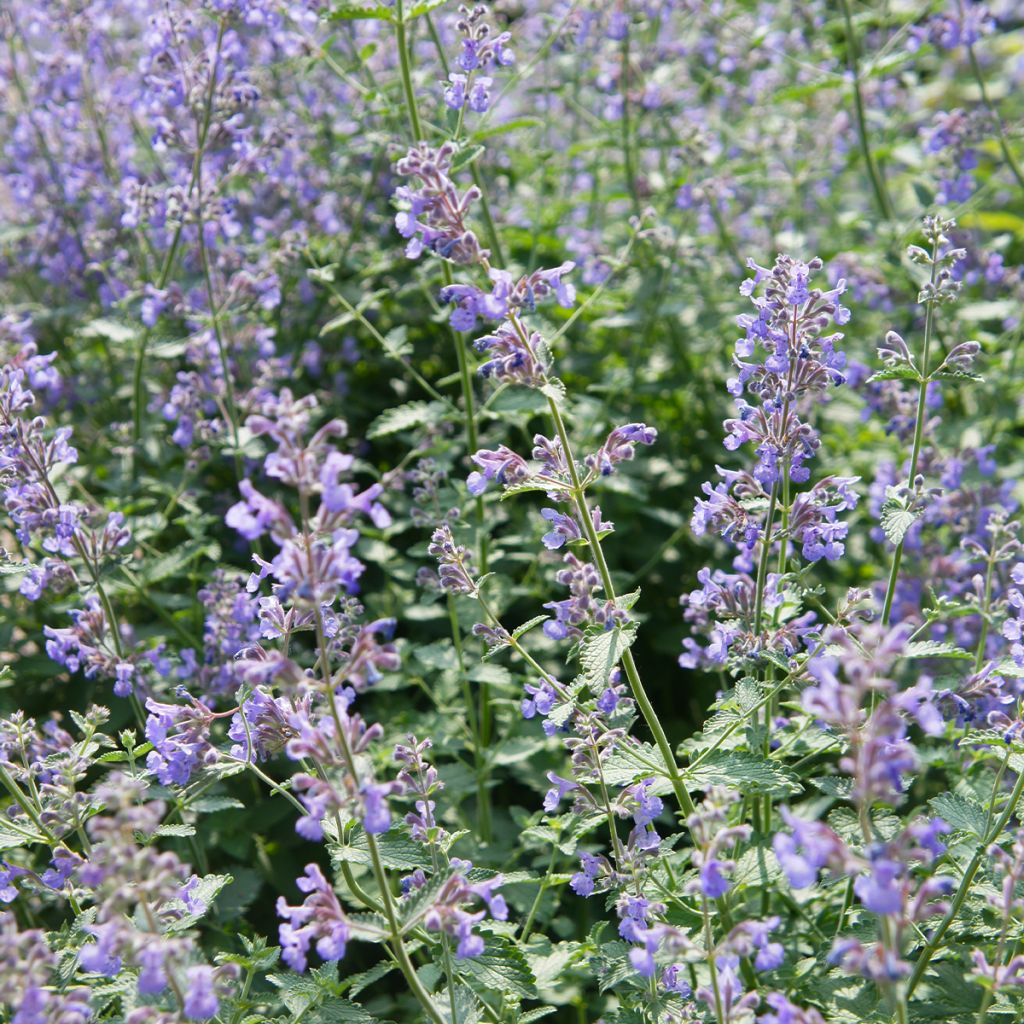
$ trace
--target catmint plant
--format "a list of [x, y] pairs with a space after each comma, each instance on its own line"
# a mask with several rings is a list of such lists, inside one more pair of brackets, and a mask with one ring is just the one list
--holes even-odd
[[432, 1024], [765, 1024], [1007, 1022], [1023, 1017], [1024, 569], [1020, 531], [1021, 216], [1019, 17], [1008, 2], [868, 6], [761, 2], [560, 4], [393, 0], [138, 0], [37, 4], [8, 0], [0, 21], [0, 1019], [18, 1024], [425, 1022]]

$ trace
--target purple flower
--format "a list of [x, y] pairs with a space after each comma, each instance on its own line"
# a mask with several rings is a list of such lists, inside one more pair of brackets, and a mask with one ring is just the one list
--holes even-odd
[[901, 912], [904, 897], [902, 881], [904, 870], [902, 865], [883, 856], [872, 857], [868, 874], [857, 878], [854, 884], [854, 891], [866, 908], [874, 913], [882, 915], [892, 915]]
[[193, 1020], [208, 1020], [218, 1013], [220, 1005], [214, 987], [214, 972], [211, 967], [204, 965], [197, 965], [188, 968], [185, 986], [185, 999], [183, 1009], [185, 1016]]
[[726, 865], [722, 862], [712, 859], [705, 862], [700, 869], [700, 882], [703, 893], [709, 898], [716, 899], [724, 895], [730, 889], [730, 882], [723, 876], [722, 872]]
[[279, 936], [282, 947], [282, 960], [299, 973], [306, 969], [309, 947], [315, 940], [317, 952], [324, 961], [340, 960], [344, 955], [349, 936], [348, 923], [334, 892], [316, 864], [309, 864], [305, 869], [305, 876], [297, 879], [296, 884], [300, 891], [308, 894], [300, 907], [289, 906], [282, 896], [277, 899], [277, 913], [284, 921], [279, 928]]

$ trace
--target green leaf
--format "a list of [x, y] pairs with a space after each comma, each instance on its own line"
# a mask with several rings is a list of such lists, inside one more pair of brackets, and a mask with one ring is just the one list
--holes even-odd
[[474, 145], [461, 150], [452, 160], [451, 170], [454, 172], [478, 160], [486, 151], [484, 146], [480, 145]]
[[541, 119], [527, 116], [511, 119], [500, 124], [480, 129], [472, 133], [471, 137], [474, 141], [489, 138], [523, 129], [539, 127], [546, 123]]
[[538, 625], [550, 618], [546, 615], [539, 615], [532, 618], [515, 629], [511, 634], [512, 638], [517, 640]]
[[335, 996], [327, 996], [313, 1011], [303, 1016], [303, 1021], [312, 1024], [377, 1024], [378, 1019], [371, 1014], [359, 1004], [344, 998]]
[[1001, 322], [1019, 313], [1019, 304], [1013, 300], [1005, 299], [1006, 300], [982, 301], [963, 304], [957, 308], [958, 319], [975, 323], [989, 321]]
[[929, 805], [934, 812], [956, 830], [970, 833], [979, 838], [985, 837], [988, 816], [983, 807], [975, 801], [950, 792], [931, 798]]
[[972, 660], [974, 655], [949, 642], [929, 641], [915, 641], [907, 645], [904, 656], [908, 658], [940, 658], [949, 659]]
[[983, 382], [984, 378], [980, 375], [969, 371], [948, 368], [943, 370], [937, 371], [931, 375], [930, 379], [935, 380], [949, 380], [979, 382]]
[[220, 558], [220, 546], [216, 543], [204, 540], [190, 540], [177, 545], [165, 555], [144, 565], [139, 577], [141, 583], [148, 586], [169, 578], [183, 574], [191, 562], [204, 557], [214, 560]]
[[483, 954], [458, 962], [457, 968], [459, 973], [470, 987], [483, 993], [504, 992], [520, 999], [536, 998], [536, 989], [533, 975], [523, 954], [518, 948], [505, 940], [490, 939]]
[[562, 405], [566, 397], [566, 389], [564, 383], [558, 378], [552, 377], [539, 389], [546, 397], [550, 399], [557, 405]]
[[384, 959], [369, 970], [347, 977], [344, 983], [351, 995], [356, 996], [368, 987], [397, 968], [395, 964]]
[[46, 838], [37, 832], [28, 820], [20, 821], [17, 826], [0, 815], [0, 850], [4, 850], [28, 846], [28, 845], [48, 842]]
[[363, 20], [368, 19], [393, 22], [394, 18], [390, 9], [376, 4], [339, 3], [328, 15], [328, 19], [332, 21], [345, 20]]
[[196, 829], [194, 825], [188, 824], [165, 824], [158, 826], [154, 834], [163, 837], [188, 837], [196, 834]]
[[383, 338], [383, 346], [387, 354], [393, 358], [402, 361], [414, 352], [411, 343], [407, 341], [407, 329], [405, 325], [401, 325], [389, 331]]
[[624, 942], [612, 941], [601, 945], [594, 959], [597, 975], [599, 979], [599, 990], [603, 993], [615, 988], [625, 981], [631, 981], [637, 978], [636, 972], [629, 959], [630, 946]]
[[606, 784], [613, 786], [628, 785], [642, 778], [661, 776], [664, 780], [669, 778], [668, 769], [658, 749], [651, 744], [638, 742], [628, 743], [623, 742], [617, 746], [613, 752], [604, 762], [603, 774]]
[[587, 681], [592, 687], [604, 687], [608, 683], [611, 673], [618, 665], [625, 651], [632, 645], [636, 638], [637, 626], [634, 621], [622, 626], [617, 626], [609, 630], [588, 631], [580, 642], [580, 662]]
[[885, 368], [875, 373], [868, 378], [866, 383], [885, 381], [898, 379], [911, 380], [917, 382], [921, 382], [921, 376], [917, 368], [906, 363], [901, 363], [894, 366]]
[[890, 497], [883, 505], [881, 511], [881, 526], [890, 542], [897, 545], [902, 542], [906, 534], [917, 518], [917, 513], [907, 508], [906, 504], [901, 499]]
[[[192, 927], [209, 913], [218, 894], [235, 879], [230, 875], [211, 874], [202, 877], [192, 894], [193, 899], [200, 901], [202, 908], [193, 913], [185, 913], [181, 916], [170, 921], [165, 928], [169, 932], [179, 932], [184, 931]], [[184, 901], [174, 900], [169, 903], [169, 909], [185, 909]]]
[[332, 982], [331, 971], [335, 980], [337, 976], [337, 963], [333, 962], [306, 974], [289, 973], [268, 975], [266, 980], [279, 989], [279, 995], [287, 1010], [297, 1017], [303, 1015], [322, 1002], [329, 993]]
[[562, 490], [568, 491], [570, 488], [555, 484], [554, 482], [542, 481], [532, 482], [528, 480], [522, 483], [510, 486], [504, 489], [501, 495], [501, 500], [503, 501], [512, 496], [528, 492], [537, 491], [545, 491], [543, 492]]
[[239, 800], [233, 797], [225, 796], [204, 796], [187, 803], [188, 808], [199, 813], [213, 813], [229, 809], [244, 809], [245, 805]]
[[[430, 862], [422, 846], [397, 832], [377, 836], [377, 844], [381, 859], [385, 867], [403, 871], [412, 871], [417, 868], [429, 866]], [[370, 866], [372, 862], [370, 857], [366, 834], [359, 828], [349, 843], [345, 845], [331, 843], [330, 850], [332, 861], [352, 863]], [[331, 833], [331, 820], [325, 821], [325, 830]]]
[[372, 422], [366, 432], [366, 437], [371, 440], [412, 429], [438, 419], [442, 410], [438, 403], [422, 401], [413, 401], [387, 410]]
[[800, 792], [801, 786], [796, 775], [778, 763], [745, 751], [726, 751], [716, 750], [694, 769], [684, 771], [684, 779], [688, 789], [705, 789], [712, 785], [724, 785], [747, 794], [754, 793], [784, 795]]
[[84, 325], [79, 332], [83, 338], [103, 338], [116, 344], [126, 344], [136, 337], [137, 331], [135, 327], [110, 318], [98, 318]]
[[418, 3], [406, 14], [406, 21], [412, 20], [438, 8], [449, 0], [422, 0]]

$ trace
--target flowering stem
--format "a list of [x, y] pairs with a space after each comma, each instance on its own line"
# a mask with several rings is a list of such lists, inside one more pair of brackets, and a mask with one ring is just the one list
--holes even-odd
[[[428, 1017], [436, 1024], [447, 1024], [436, 1008], [429, 994], [422, 986], [404, 944], [388, 879], [381, 858], [375, 835], [369, 831], [365, 831], [374, 876], [379, 889], [392, 950], [411, 991], [420, 1003]], [[357, 778], [355, 761], [337, 705], [337, 700], [331, 673], [321, 612], [318, 607], [315, 612], [315, 627], [324, 685], [346, 767], [353, 780]]]
[[968, 42], [966, 47], [972, 71], [980, 90], [982, 101], [996, 125], [998, 142], [1006, 164], [1020, 187], [1024, 190], [1024, 174], [1009, 147], [1003, 123], [996, 110], [989, 98], [983, 74], [975, 53], [972, 43]]
[[960, 885], [946, 914], [919, 955], [907, 984], [906, 997], [910, 996], [923, 976], [931, 959], [940, 947], [945, 934], [959, 913], [966, 899], [978, 869], [989, 847], [1001, 834], [1014, 813], [1024, 791], [1024, 772], [1020, 772], [1004, 810], [997, 822], [983, 838], [975, 854], [964, 873]]
[[[923, 348], [921, 362], [919, 370], [920, 378], [917, 411], [908, 478], [909, 487], [913, 488], [922, 444], [928, 384], [928, 362], [933, 329], [934, 313], [934, 303], [930, 295], [926, 307]], [[890, 620], [905, 539], [901, 538], [896, 545], [882, 611], [882, 624], [887, 626]], [[937, 273], [937, 261], [939, 242], [937, 238], [933, 245], [930, 278], [930, 284], [934, 289]]]
[[630, 63], [629, 28], [623, 34], [621, 45], [620, 87], [622, 108], [621, 123], [623, 159], [628, 188], [635, 216], [639, 216], [641, 212], [631, 132], [629, 97]]
[[[396, 0], [396, 38], [405, 103], [413, 145], [425, 141], [412, 80], [411, 62], [407, 42], [403, 0]], [[463, 343], [455, 331], [449, 328], [456, 355], [464, 407], [465, 428], [468, 453], [475, 453], [479, 447], [476, 420], [475, 399], [470, 371]], [[482, 746], [489, 744], [491, 733], [491, 698], [489, 686], [481, 684], [479, 698], [479, 739]], [[481, 572], [485, 574], [488, 570], [488, 552], [484, 526], [484, 507], [482, 498], [478, 495], [474, 503], [478, 529], [478, 555]], [[486, 822], [488, 838], [490, 830], [489, 799], [485, 789], [480, 807], [482, 831]], [[450, 263], [442, 260], [443, 277], [446, 287], [454, 283]], [[493, 228], [488, 212], [487, 219]]]
[[981, 611], [981, 622], [974, 669], [975, 673], [980, 672], [984, 659], [989, 627], [989, 618], [991, 606], [992, 588], [994, 569], [997, 558], [997, 546], [993, 540], [988, 557]]
[[412, 135], [412, 141], [414, 145], [425, 141], [420, 120], [412, 81], [411, 66], [406, 35], [406, 23], [404, 13], [403, 0], [397, 0], [395, 21], [396, 41], [399, 55], [400, 69], [406, 109]]
[[4, 766], [0, 763], [0, 780], [18, 805], [26, 814], [51, 846], [55, 847], [61, 843], [54, 833], [43, 824], [36, 810], [9, 774]]
[[477, 813], [481, 841], [490, 842], [492, 834], [490, 798], [487, 783], [487, 769], [484, 753], [485, 746], [476, 712], [475, 703], [470, 689], [462, 641], [461, 632], [454, 596], [448, 594], [448, 607], [452, 636], [459, 667], [459, 672], [468, 723], [473, 739], [473, 753], [476, 778], [477, 800]]
[[[210, 70], [210, 77], [205, 99], [202, 124], [199, 129], [188, 191], [189, 197], [200, 178], [202, 162], [212, 120], [217, 71], [227, 22], [222, 19], [219, 24], [218, 34]], [[143, 333], [137, 350], [133, 376], [133, 470], [137, 463], [136, 458], [137, 448], [141, 441], [145, 404], [144, 368], [148, 344], [152, 331], [148, 326]], [[183, 215], [176, 227], [156, 284], [158, 291], [166, 287], [183, 236], [184, 220]]]
[[[631, 650], [627, 648], [623, 653], [622, 661], [633, 697], [654, 737], [662, 757], [680, 809], [688, 816], [697, 810], [683, 783], [671, 745], [642, 684]], [[548, 405], [562, 448], [569, 471], [573, 497], [581, 524], [596, 562], [606, 596], [614, 604], [616, 596], [611, 576], [587, 503], [573, 456], [563, 417], [556, 401], [549, 396]]]
[[715, 1016], [718, 1024], [724, 1024], [721, 995], [718, 982], [717, 967], [715, 962], [713, 938], [710, 921], [708, 901], [706, 897], [702, 897], [702, 913], [704, 929], [706, 951], [715, 1006]]
[[849, 0], [841, 0], [846, 32], [846, 51], [847, 63], [852, 80], [853, 96], [858, 129], [858, 137], [863, 158], [868, 172], [875, 198], [882, 216], [887, 220], [893, 220], [895, 216], [891, 200], [888, 194], [883, 177], [872, 153], [870, 147], [861, 83], [859, 64], [859, 49], [850, 11]]
[[547, 870], [544, 876], [539, 883], [537, 893], [522, 927], [518, 940], [519, 945], [525, 945], [531, 934], [534, 923], [537, 916], [542, 899], [548, 887], [550, 877], [554, 870], [559, 850], [557, 844], [552, 844], [551, 853]]
[[778, 502], [779, 484], [777, 478], [773, 483], [769, 498], [769, 503], [766, 520], [765, 535], [762, 542], [762, 547], [759, 560], [755, 591], [754, 628], [755, 637], [759, 637], [763, 618], [764, 593], [772, 539], [775, 513]]

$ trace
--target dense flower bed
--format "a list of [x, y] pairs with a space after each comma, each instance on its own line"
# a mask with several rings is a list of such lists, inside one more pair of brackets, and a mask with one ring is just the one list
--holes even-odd
[[706, 0], [500, 0], [473, 8], [442, 0], [10, 0], [0, 11], [0, 575], [0, 1018], [19, 1024], [598, 1022], [609, 1024], [1019, 1021], [1024, 1013], [1024, 564], [1019, 525], [1024, 274], [1024, 21], [1017, 3]]

